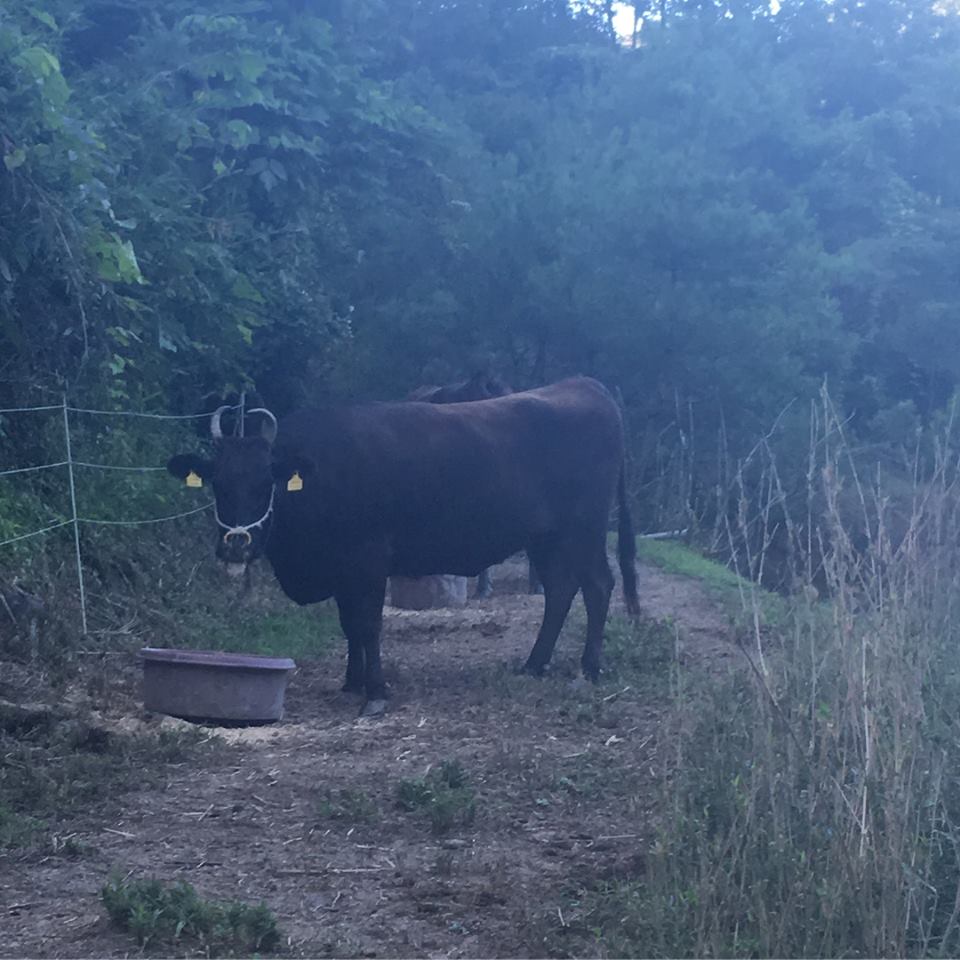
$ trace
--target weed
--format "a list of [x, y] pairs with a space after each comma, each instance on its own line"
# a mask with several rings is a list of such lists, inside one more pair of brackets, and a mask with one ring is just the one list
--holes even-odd
[[264, 903], [253, 906], [236, 901], [222, 902], [206, 900], [200, 897], [192, 885], [182, 880], [170, 886], [155, 879], [127, 880], [115, 875], [101, 888], [101, 899], [112, 923], [132, 934], [142, 949], [149, 944], [194, 942], [207, 957], [247, 955], [260, 950], [271, 950], [279, 946], [280, 936], [275, 917]]
[[68, 834], [64, 835], [54, 834], [50, 838], [50, 850], [56, 855], [74, 859], [85, 855], [91, 850], [90, 846], [77, 838], [75, 834]]
[[621, 618], [611, 618], [606, 627], [605, 636], [604, 673], [617, 680], [653, 687], [662, 692], [669, 679], [675, 657], [676, 641], [675, 631], [671, 624], [650, 619], [628, 620]]
[[0, 800], [0, 850], [14, 848], [25, 847], [30, 845], [35, 835], [42, 828], [42, 823], [34, 818], [14, 811]]
[[425, 779], [404, 779], [399, 782], [397, 789], [397, 805], [408, 812], [413, 812], [419, 809], [429, 807], [433, 800], [434, 792], [432, 788]]
[[441, 762], [438, 774], [440, 781], [446, 786], [451, 789], [458, 789], [466, 787], [469, 779], [465, 770], [458, 760], [445, 760]]
[[398, 806], [405, 811], [427, 813], [435, 833], [442, 833], [456, 826], [465, 826], [473, 822], [476, 812], [476, 799], [467, 774], [459, 761], [443, 761], [438, 767], [434, 768], [423, 778], [402, 780], [397, 784], [396, 797]]
[[336, 791], [327, 790], [324, 796], [317, 802], [316, 811], [317, 815], [322, 818], [349, 821], [366, 821], [372, 819], [377, 811], [376, 803], [369, 795], [360, 789], [348, 788], [343, 788]]

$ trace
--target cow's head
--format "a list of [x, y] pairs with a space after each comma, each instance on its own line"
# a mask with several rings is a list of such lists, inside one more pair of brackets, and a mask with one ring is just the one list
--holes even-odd
[[209, 482], [213, 489], [215, 500], [215, 517], [219, 528], [216, 549], [216, 556], [228, 565], [228, 572], [237, 575], [243, 573], [246, 565], [264, 552], [274, 518], [274, 512], [281, 492], [300, 492], [304, 476], [310, 472], [307, 463], [288, 459], [279, 462], [275, 456], [274, 443], [277, 432], [277, 419], [264, 407], [249, 411], [246, 417], [260, 421], [259, 433], [247, 436], [223, 436], [220, 419], [228, 407], [221, 407], [211, 417], [211, 432], [214, 442], [214, 456], [209, 460], [195, 454], [183, 454], [172, 457], [167, 465], [170, 473], [195, 488]]

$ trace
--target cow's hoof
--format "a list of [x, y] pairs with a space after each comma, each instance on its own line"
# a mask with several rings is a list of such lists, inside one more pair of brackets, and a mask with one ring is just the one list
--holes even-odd
[[363, 680], [355, 681], [346, 680], [341, 688], [342, 692], [353, 694], [363, 694], [365, 689]]
[[386, 710], [387, 702], [384, 698], [377, 700], [368, 700], [364, 705], [359, 714], [360, 717], [374, 717], [382, 715]]
[[492, 590], [488, 590], [484, 591], [477, 591], [474, 595], [474, 599], [486, 600], [491, 598], [493, 594]]
[[524, 675], [538, 678], [542, 678], [547, 670], [546, 665], [538, 665], [527, 662], [521, 666], [516, 668], [515, 672], [519, 675]]
[[575, 692], [583, 692], [589, 689], [591, 685], [587, 678], [581, 675], [573, 679], [570, 683], [570, 689]]

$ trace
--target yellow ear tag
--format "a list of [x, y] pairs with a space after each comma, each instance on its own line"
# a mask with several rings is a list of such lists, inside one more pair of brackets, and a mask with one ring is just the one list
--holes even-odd
[[288, 492], [300, 492], [303, 488], [303, 481], [298, 471], [295, 471], [288, 481], [286, 488]]
[[195, 488], [201, 488], [203, 484], [202, 478], [195, 472], [192, 469], [185, 478], [185, 482], [188, 487]]

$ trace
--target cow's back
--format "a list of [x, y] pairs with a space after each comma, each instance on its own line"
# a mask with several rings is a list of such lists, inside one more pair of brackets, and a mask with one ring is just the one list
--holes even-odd
[[338, 536], [388, 539], [396, 564], [395, 572], [413, 575], [436, 571], [471, 574], [525, 547], [533, 538], [550, 536], [581, 525], [606, 523], [622, 460], [622, 431], [619, 410], [606, 388], [590, 378], [575, 378], [545, 387], [488, 400], [446, 404], [420, 403], [375, 404], [330, 411], [303, 411], [282, 422], [278, 444], [304, 451], [316, 465], [315, 502], [311, 509], [304, 494], [281, 495], [280, 520], [293, 496], [303, 498], [288, 519], [299, 536], [307, 523], [319, 537], [335, 529]]

